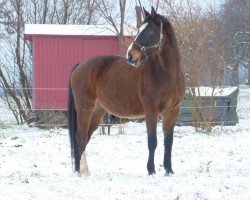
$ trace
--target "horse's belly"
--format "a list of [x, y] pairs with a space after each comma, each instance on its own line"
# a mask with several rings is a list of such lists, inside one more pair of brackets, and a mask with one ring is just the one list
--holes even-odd
[[125, 95], [126, 94], [118, 95], [113, 95], [109, 94], [105, 93], [107, 94], [98, 95], [98, 101], [103, 108], [110, 113], [116, 116], [123, 118], [143, 118], [144, 116], [144, 111], [139, 100], [139, 98], [131, 96], [131, 94]]
[[144, 113], [140, 111], [137, 111], [129, 109], [125, 107], [115, 108], [111, 106], [107, 105], [109, 106], [103, 106], [105, 110], [114, 115], [121, 118], [126, 118], [133, 119], [144, 118]]
[[144, 111], [141, 104], [139, 96], [139, 90], [140, 78], [141, 76], [139, 71], [134, 69], [130, 66], [125, 65], [114, 65], [109, 67], [107, 71], [101, 73], [96, 84], [96, 92], [97, 98], [100, 104], [104, 109], [113, 114], [119, 117], [126, 118], [140, 118], [144, 116]]

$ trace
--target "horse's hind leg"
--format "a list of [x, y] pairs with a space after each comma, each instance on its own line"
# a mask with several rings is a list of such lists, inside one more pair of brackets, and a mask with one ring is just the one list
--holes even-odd
[[78, 116], [77, 121], [78, 119], [78, 125], [77, 138], [79, 150], [79, 155], [81, 155], [78, 171], [82, 174], [88, 177], [89, 173], [86, 157], [87, 156], [85, 151], [92, 134], [98, 127], [100, 123], [105, 112], [105, 111], [98, 103], [94, 105], [89, 104], [88, 106], [84, 105], [89, 109], [78, 109]]
[[80, 172], [82, 174], [86, 176], [90, 175], [89, 174], [89, 172], [86, 159], [86, 155], [85, 150], [88, 143], [88, 132], [91, 119], [93, 111], [94, 106], [91, 106], [89, 105], [87, 110], [83, 109], [83, 107], [78, 107], [80, 108], [76, 109], [77, 113], [77, 121], [78, 127], [76, 135], [77, 142], [79, 154], [81, 156], [80, 160], [76, 160], [76, 166], [79, 168], [75, 169]]
[[92, 116], [88, 132], [88, 143], [91, 138], [93, 132], [97, 129], [99, 125], [102, 121], [103, 117], [106, 112], [100, 105], [98, 102], [95, 107], [95, 109], [92, 115]]

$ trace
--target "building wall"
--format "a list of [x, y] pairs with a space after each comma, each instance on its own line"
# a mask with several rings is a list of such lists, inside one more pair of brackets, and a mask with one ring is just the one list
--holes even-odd
[[33, 52], [33, 101], [33, 110], [47, 109], [67, 110], [68, 84], [69, 76], [72, 68], [74, 65], [87, 59], [95, 55], [104, 54], [119, 55], [119, 51], [118, 38], [115, 36], [49, 36], [35, 35], [32, 40]]

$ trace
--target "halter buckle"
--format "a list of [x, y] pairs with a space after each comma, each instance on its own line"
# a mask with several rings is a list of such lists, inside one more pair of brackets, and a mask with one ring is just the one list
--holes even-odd
[[141, 46], [140, 50], [143, 52], [147, 49], [146, 48], [145, 46]]
[[158, 45], [159, 49], [162, 47], [162, 41], [159, 41]]

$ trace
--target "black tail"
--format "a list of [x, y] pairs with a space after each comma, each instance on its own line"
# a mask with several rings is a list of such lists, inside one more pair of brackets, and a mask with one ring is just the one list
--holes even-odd
[[[79, 172], [80, 164], [80, 157], [77, 145], [76, 130], [77, 132], [77, 116], [74, 104], [74, 99], [70, 82], [69, 81], [69, 85], [68, 102], [68, 123], [70, 142], [71, 148], [71, 152], [72, 164], [77, 172], [78, 170]], [[73, 71], [78, 65], [78, 64], [74, 66]]]

